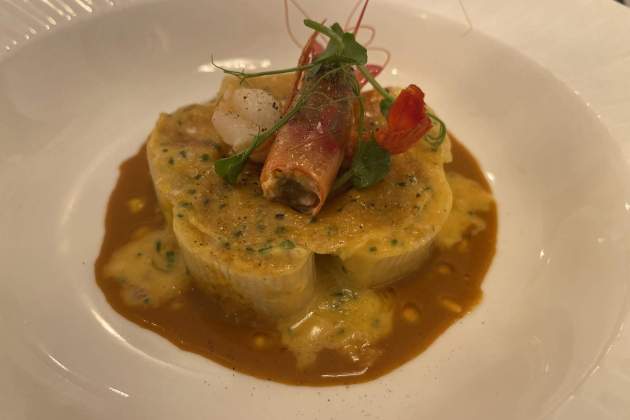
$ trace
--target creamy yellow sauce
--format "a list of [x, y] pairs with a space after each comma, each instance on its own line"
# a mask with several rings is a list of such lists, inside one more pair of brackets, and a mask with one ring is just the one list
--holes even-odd
[[168, 303], [188, 289], [190, 285], [190, 277], [187, 273], [186, 266], [182, 258], [176, 241], [169, 229], [150, 230], [144, 229], [139, 229], [130, 242], [116, 251], [105, 266], [104, 274], [121, 284], [121, 295], [125, 303], [131, 306], [145, 305], [156, 308]]

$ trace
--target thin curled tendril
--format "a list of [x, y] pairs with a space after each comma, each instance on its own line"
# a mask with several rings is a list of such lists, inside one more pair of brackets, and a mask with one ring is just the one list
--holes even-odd
[[344, 31], [349, 33], [350, 29], [350, 22], [354, 16], [354, 15], [359, 7], [363, 1], [364, 0], [356, 0], [354, 5], [349, 15], [348, 16], [344, 25]]
[[380, 66], [384, 69], [386, 68], [389, 63], [391, 58], [391, 54], [390, 51], [385, 48], [381, 47], [370, 47], [366, 49], [369, 51], [376, 51], [381, 52], [386, 55], [385, 56], [385, 60], [382, 65], [381, 63]]
[[[385, 61], [379, 66], [384, 70], [389, 63], [391, 58], [391, 54], [387, 49], [380, 47], [370, 47], [376, 36], [376, 30], [373, 26], [361, 23], [366, 4], [365, 0], [356, 0], [344, 24], [344, 31], [348, 32], [353, 31], [356, 35], [360, 30], [365, 30], [369, 32], [369, 36], [367, 41], [361, 43], [370, 51], [378, 51], [385, 54]], [[303, 7], [299, 4], [297, 0], [284, 0], [284, 16], [286, 30], [292, 42], [300, 49], [304, 48], [304, 45], [298, 40], [291, 27], [289, 15], [289, 2], [301, 13], [304, 18], [310, 19], [309, 15]], [[364, 3], [364, 7], [358, 20], [359, 26], [351, 26], [351, 21], [362, 3]]]
[[305, 10], [301, 7], [297, 1], [293, 0], [284, 0], [284, 8], [285, 22], [285, 26], [290, 38], [297, 47], [301, 49], [303, 48], [303, 46], [294, 34], [291, 28], [289, 16], [289, 1], [300, 11], [305, 18], [309, 18]]
[[[300, 42], [292, 31], [289, 16], [289, 2], [295, 6], [305, 19], [311, 19], [304, 9], [300, 6], [297, 0], [284, 0], [284, 9], [285, 23], [285, 27], [289, 36], [292, 41], [299, 49], [303, 49], [305, 44], [300, 43]], [[318, 36], [324, 43], [327, 39], [318, 33]]]

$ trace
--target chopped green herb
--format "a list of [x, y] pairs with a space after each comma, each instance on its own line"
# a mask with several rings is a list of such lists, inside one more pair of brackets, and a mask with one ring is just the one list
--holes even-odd
[[390, 242], [390, 243], [392, 246], [396, 246], [398, 244], [398, 240], [396, 239], [392, 239]]
[[295, 243], [288, 239], [281, 242], [280, 245], [283, 249], [291, 249], [295, 248]]
[[178, 153], [184, 158], [188, 157], [187, 156], [187, 154], [186, 150], [182, 150]]
[[172, 265], [175, 261], [175, 252], [171, 250], [170, 250], [165, 253], [166, 260], [168, 265]]
[[206, 153], [205, 153], [201, 155], [200, 159], [205, 162], [209, 160], [210, 159], [210, 155]]
[[275, 229], [275, 233], [279, 235], [285, 234], [287, 232], [287, 228], [284, 226], [279, 226]]
[[162, 245], [162, 244], [160, 240], [157, 240], [155, 243], [155, 249], [157, 253], [160, 253]]
[[188, 194], [193, 195], [196, 193], [196, 189], [188, 189], [187, 192]]
[[271, 244], [267, 244], [257, 250], [261, 254], [265, 254], [269, 252], [273, 247]]

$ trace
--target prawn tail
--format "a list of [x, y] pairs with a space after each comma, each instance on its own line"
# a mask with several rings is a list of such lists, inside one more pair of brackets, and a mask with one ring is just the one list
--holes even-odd
[[376, 138], [378, 143], [392, 154], [397, 154], [402, 153], [408, 150], [416, 143], [431, 129], [432, 125], [431, 120], [426, 110], [424, 99], [424, 93], [418, 86], [411, 84], [407, 88], [403, 89], [393, 103], [389, 111], [387, 119], [387, 127], [379, 133]]

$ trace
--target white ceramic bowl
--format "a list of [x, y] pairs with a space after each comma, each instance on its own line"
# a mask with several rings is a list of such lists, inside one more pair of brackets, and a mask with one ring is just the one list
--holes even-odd
[[[295, 63], [298, 52], [285, 33], [281, 3], [200, 1], [125, 4], [87, 20], [80, 5], [96, 8], [89, 0], [58, 4], [63, 18], [73, 9], [78, 22], [30, 41], [0, 57], [0, 198], [0, 338], [0, 406], [8, 418], [153, 418], [262, 418], [531, 419], [545, 417], [571, 394], [597, 363], [615, 335], [626, 312], [628, 277], [630, 170], [620, 145], [597, 115], [573, 89], [523, 55], [474, 29], [428, 14], [408, 2], [371, 4], [365, 20], [377, 28], [375, 44], [389, 47], [393, 59], [382, 79], [387, 84], [418, 83], [450, 128], [477, 156], [494, 188], [499, 208], [498, 252], [484, 285], [485, 298], [476, 310], [448, 330], [421, 356], [376, 381], [347, 387], [310, 388], [281, 385], [235, 373], [201, 357], [180, 350], [162, 338], [127, 321], [110, 308], [94, 280], [93, 263], [102, 240], [105, 205], [117, 176], [117, 165], [139, 147], [160, 112], [212, 97], [222, 75], [207, 71], [211, 53], [220, 60], [246, 59], [280, 68]], [[324, 0], [311, 11], [314, 18], [344, 19], [351, 4]]]

